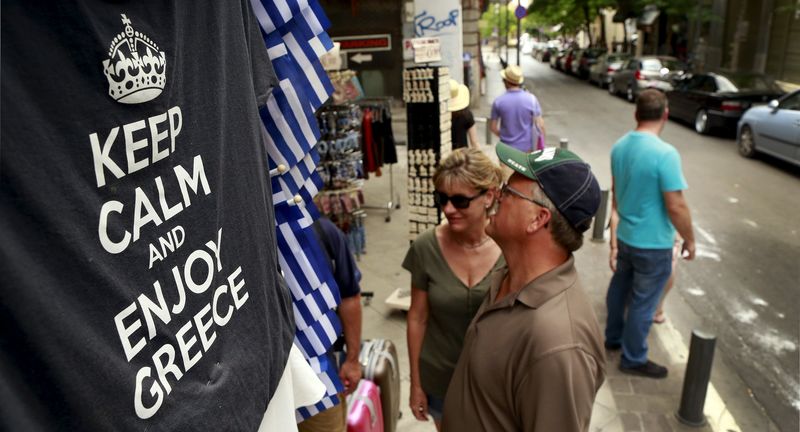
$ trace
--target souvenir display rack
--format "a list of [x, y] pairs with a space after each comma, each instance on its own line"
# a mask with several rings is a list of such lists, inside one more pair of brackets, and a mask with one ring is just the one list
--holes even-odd
[[433, 199], [434, 186], [432, 180], [432, 176], [440, 160], [448, 155], [452, 149], [451, 136], [451, 115], [448, 110], [450, 70], [446, 67], [412, 67], [404, 71], [404, 87], [403, 98], [407, 105], [408, 139], [408, 174], [409, 238], [412, 242], [419, 234], [441, 222], [441, 214]]
[[318, 210], [338, 226], [346, 235], [352, 251], [358, 256], [365, 252], [365, 232], [363, 222], [365, 216], [363, 187], [364, 177], [363, 157], [361, 140], [362, 110], [354, 103], [344, 105], [326, 105], [319, 109], [316, 114], [322, 137], [316, 146], [321, 159], [316, 170], [322, 178], [323, 187], [314, 200]]

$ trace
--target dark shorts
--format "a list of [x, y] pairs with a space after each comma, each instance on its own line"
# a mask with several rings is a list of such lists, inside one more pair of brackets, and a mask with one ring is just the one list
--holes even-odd
[[430, 394], [426, 394], [428, 402], [428, 412], [433, 418], [437, 422], [441, 422], [443, 413], [444, 400], [443, 398], [439, 398]]

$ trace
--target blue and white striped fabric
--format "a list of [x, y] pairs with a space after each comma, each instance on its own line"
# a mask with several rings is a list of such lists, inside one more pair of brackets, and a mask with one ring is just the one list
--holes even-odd
[[319, 155], [314, 147], [321, 136], [313, 113], [329, 98], [333, 88], [319, 60], [321, 55], [333, 48], [333, 43], [325, 31], [331, 25], [317, 0], [251, 0], [273, 67], [279, 80], [266, 105], [259, 112], [263, 123], [270, 170], [275, 172], [281, 164], [287, 169], [271, 178], [280, 265], [293, 298], [296, 327], [295, 342], [326, 387], [326, 396], [316, 405], [298, 409], [296, 415], [298, 422], [340, 403], [337, 394], [343, 390], [335, 365], [325, 356], [341, 332], [341, 324], [334, 310], [340, 301], [339, 292], [311, 226], [318, 213], [312, 200], [322, 186], [322, 179], [316, 171]]

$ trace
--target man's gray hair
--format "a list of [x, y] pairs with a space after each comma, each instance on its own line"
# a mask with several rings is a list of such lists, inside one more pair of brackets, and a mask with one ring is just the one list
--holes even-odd
[[570, 225], [566, 219], [559, 211], [554, 204], [546, 195], [540, 187], [533, 187], [533, 194], [534, 198], [543, 203], [546, 208], [551, 211], [550, 229], [553, 239], [562, 247], [569, 252], [573, 252], [577, 250], [582, 246], [583, 240], [583, 234]]

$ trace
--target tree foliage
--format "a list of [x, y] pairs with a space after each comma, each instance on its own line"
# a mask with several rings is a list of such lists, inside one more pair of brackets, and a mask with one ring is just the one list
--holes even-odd
[[602, 9], [609, 8], [620, 10], [629, 17], [638, 17], [648, 5], [654, 5], [667, 15], [674, 17], [685, 17], [691, 20], [698, 20], [702, 22], [707, 22], [713, 19], [710, 0], [535, 0], [528, 8], [529, 14], [535, 17], [533, 21], [542, 26], [555, 26], [561, 24], [563, 32], [568, 34], [589, 28], [589, 24], [596, 18]]
[[[507, 8], [505, 4], [501, 4], [495, 9], [494, 4], [489, 5], [486, 12], [483, 13], [479, 22], [480, 33], [482, 38], [489, 38], [497, 28], [499, 38], [505, 35], [512, 38], [516, 37], [517, 25], [518, 21], [514, 14], [514, 3]], [[532, 29], [538, 28], [533, 23], [534, 18], [530, 14], [521, 20], [522, 30], [530, 33]], [[543, 23], [538, 25], [545, 25]]]

